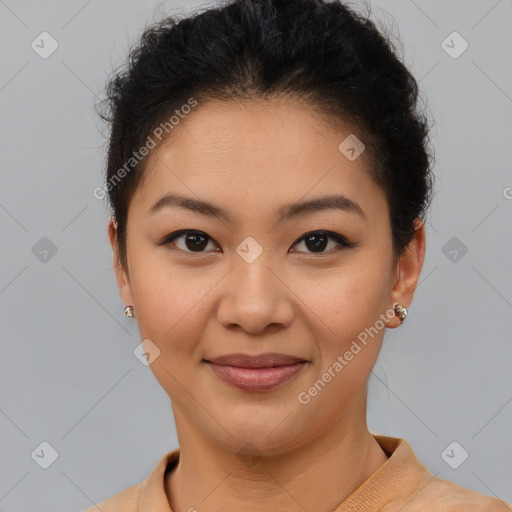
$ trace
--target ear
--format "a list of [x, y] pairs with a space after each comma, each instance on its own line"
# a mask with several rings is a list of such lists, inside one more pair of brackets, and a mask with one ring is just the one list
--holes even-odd
[[[399, 302], [403, 306], [409, 307], [412, 302], [424, 261], [426, 245], [426, 240], [424, 224], [420, 219], [416, 219], [414, 236], [404, 252], [400, 257], [397, 263], [396, 270], [396, 278], [392, 290], [392, 299], [391, 308], [395, 302]], [[389, 322], [388, 327], [392, 328], [400, 326], [400, 320], [395, 316]]]
[[117, 223], [115, 219], [111, 219], [108, 225], [108, 234], [113, 254], [113, 264], [116, 276], [116, 278], [120, 295], [125, 305], [133, 305], [133, 299], [129, 276], [128, 272], [123, 267], [120, 261], [117, 239]]

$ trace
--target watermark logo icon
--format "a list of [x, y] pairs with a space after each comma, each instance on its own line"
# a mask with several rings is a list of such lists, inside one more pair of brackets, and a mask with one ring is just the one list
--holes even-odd
[[365, 150], [365, 145], [355, 134], [351, 134], [341, 142], [338, 147], [339, 151], [350, 161], [356, 160]]
[[161, 352], [157, 345], [149, 339], [144, 339], [134, 350], [133, 352], [136, 358], [145, 366], [149, 366], [159, 357]]
[[57, 252], [57, 247], [50, 239], [46, 237], [42, 237], [32, 248], [32, 253], [43, 263], [47, 263]]
[[263, 249], [259, 243], [252, 237], [248, 236], [237, 246], [236, 251], [247, 263], [251, 263], [255, 261], [263, 251]]
[[469, 455], [467, 451], [458, 443], [458, 442], [454, 441], [445, 448], [441, 454], [441, 458], [453, 469], [457, 469], [459, 467], [465, 462]]
[[[244, 445], [241, 451], [236, 455], [239, 459], [245, 466], [249, 468], [255, 465], [261, 458], [261, 453], [255, 445], [249, 442]], [[250, 451], [252, 453], [246, 453]]]
[[35, 448], [31, 454], [31, 458], [43, 469], [49, 468], [55, 461], [58, 457], [58, 452], [47, 441], [43, 441]]
[[46, 59], [50, 57], [57, 49], [59, 45], [57, 41], [47, 32], [43, 31], [31, 42], [31, 47], [42, 59]]
[[468, 251], [467, 246], [458, 238], [454, 236], [442, 247], [442, 252], [448, 259], [454, 263], [456, 263], [460, 261]]
[[453, 31], [441, 42], [441, 47], [452, 59], [456, 59], [460, 57], [467, 49], [469, 45], [467, 41], [462, 37], [460, 33]]

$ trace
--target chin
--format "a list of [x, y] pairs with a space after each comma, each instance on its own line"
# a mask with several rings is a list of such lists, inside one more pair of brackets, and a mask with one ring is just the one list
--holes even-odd
[[[291, 449], [296, 445], [299, 440], [300, 429], [296, 422], [294, 426], [298, 430], [295, 432], [290, 430], [290, 424], [286, 425], [285, 414], [278, 417], [272, 418], [272, 421], [253, 421], [234, 421], [230, 423], [226, 420], [225, 425], [227, 432], [222, 429], [215, 433], [211, 433], [212, 437], [216, 437], [218, 442], [223, 445], [226, 449], [236, 454], [256, 456], [265, 456], [278, 455]], [[218, 438], [216, 434], [221, 434]]]

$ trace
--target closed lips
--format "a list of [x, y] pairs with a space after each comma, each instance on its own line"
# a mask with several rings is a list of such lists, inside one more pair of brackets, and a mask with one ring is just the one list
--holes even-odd
[[302, 369], [306, 365], [307, 361], [298, 357], [281, 354], [269, 353], [253, 356], [242, 354], [232, 354], [214, 358], [206, 361], [215, 374], [223, 381], [239, 389], [252, 392], [262, 392], [272, 390], [281, 386], [293, 379]]
[[282, 354], [270, 353], [253, 356], [246, 354], [231, 354], [205, 360], [210, 363], [218, 365], [225, 366], [231, 366], [243, 368], [268, 368], [292, 365], [297, 363], [306, 362], [306, 360], [298, 357]]

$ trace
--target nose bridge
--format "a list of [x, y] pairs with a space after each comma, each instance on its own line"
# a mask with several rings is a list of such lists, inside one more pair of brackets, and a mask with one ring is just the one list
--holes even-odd
[[233, 276], [235, 283], [234, 290], [236, 291], [237, 301], [249, 302], [263, 300], [267, 303], [274, 298], [276, 291], [276, 278], [271, 269], [272, 263], [272, 256], [268, 248], [263, 249], [263, 247], [251, 237], [247, 237], [236, 249], [236, 254], [233, 255]]
[[237, 324], [248, 331], [259, 332], [269, 324], [288, 324], [291, 319], [292, 309], [286, 290], [277, 275], [277, 271], [273, 267], [272, 263], [274, 259], [268, 249], [264, 249], [253, 239], [242, 242], [238, 247], [232, 258], [232, 266], [228, 281], [225, 285], [218, 313], [219, 321], [225, 325]]

